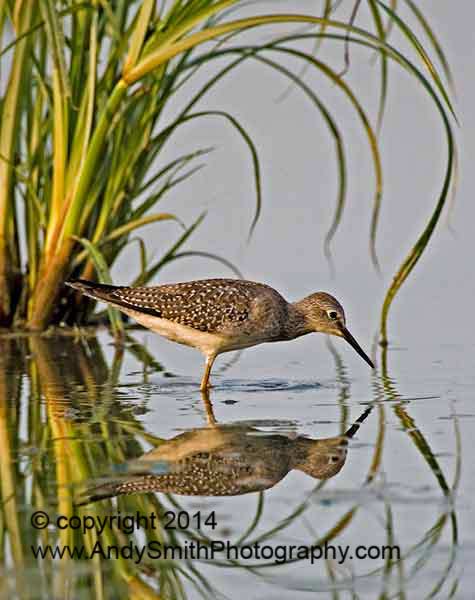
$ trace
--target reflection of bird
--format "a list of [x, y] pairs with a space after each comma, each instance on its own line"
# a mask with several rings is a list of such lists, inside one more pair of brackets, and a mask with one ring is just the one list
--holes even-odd
[[293, 469], [302, 471], [314, 478], [325, 479], [335, 476], [342, 468], [346, 459], [348, 442], [371, 411], [369, 407], [344, 435], [325, 439], [312, 439], [301, 436], [293, 439], [281, 434], [264, 432], [244, 424], [218, 425], [214, 428], [195, 429], [181, 434], [166, 442], [137, 460], [126, 465], [127, 473], [121, 478], [106, 482], [86, 492], [86, 503], [122, 494], [157, 492], [205, 496], [231, 496], [264, 490], [273, 487]]
[[206, 366], [200, 389], [208, 388], [211, 369], [216, 356], [225, 352], [246, 348], [266, 342], [290, 340], [312, 332], [319, 332], [344, 337], [370, 366], [375, 366], [346, 328], [344, 310], [335, 298], [324, 292], [315, 293], [295, 303], [289, 303], [274, 289], [264, 284], [232, 279], [211, 279], [151, 287], [124, 287], [100, 284], [82, 280], [69, 281], [68, 285], [95, 299], [104, 301], [116, 307], [146, 327], [173, 341], [199, 349], [206, 356]]

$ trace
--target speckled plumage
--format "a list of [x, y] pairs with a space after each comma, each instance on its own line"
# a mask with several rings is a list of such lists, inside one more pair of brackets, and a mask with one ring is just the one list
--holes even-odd
[[354, 436], [373, 409], [369, 406], [343, 435], [321, 439], [313, 439], [302, 436], [293, 438], [281, 433], [267, 432], [245, 424], [217, 425], [211, 428], [200, 428], [189, 430], [163, 442], [157, 447], [134, 461], [126, 463], [128, 472], [121, 479], [111, 480], [85, 492], [86, 503], [117, 495], [137, 493], [158, 492], [195, 496], [232, 496], [269, 489], [278, 483], [292, 470], [299, 470], [314, 478], [327, 479], [337, 475], [346, 462], [348, 442]]
[[117, 495], [152, 492], [160, 492], [191, 496], [234, 496], [268, 489], [279, 483], [293, 468], [302, 471], [315, 478], [326, 479], [335, 476], [342, 468], [346, 460], [349, 435], [315, 440], [301, 436], [294, 439], [282, 434], [265, 432], [246, 425], [218, 425], [213, 428], [195, 429], [181, 434], [127, 465], [131, 473], [120, 479], [110, 481], [89, 490], [85, 494], [89, 502]]
[[154, 316], [160, 317], [208, 333], [215, 333], [225, 331], [231, 326], [242, 325], [253, 316], [253, 310], [259, 309], [258, 304], [263, 305], [268, 296], [272, 299], [272, 305], [276, 302], [284, 309], [286, 302], [277, 292], [268, 286], [251, 282], [227, 279], [210, 279], [151, 287], [139, 287], [135, 288], [121, 287], [113, 288], [109, 297], [123, 306], [142, 310]]
[[146, 287], [130, 287], [106, 285], [82, 280], [70, 281], [68, 285], [95, 299], [104, 301], [115, 306], [145, 326], [173, 341], [198, 348], [206, 357], [206, 367], [201, 386], [202, 390], [208, 386], [210, 370], [217, 355], [267, 342], [290, 340], [313, 331], [318, 331], [344, 337], [372, 367], [373, 364], [346, 329], [344, 309], [333, 296], [324, 292], [317, 292], [296, 303], [289, 303], [276, 290], [262, 283], [232, 279], [208, 279], [180, 283]]

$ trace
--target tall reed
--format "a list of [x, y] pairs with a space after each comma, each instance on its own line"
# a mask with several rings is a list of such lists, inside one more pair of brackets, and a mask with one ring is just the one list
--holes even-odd
[[[378, 0], [366, 0], [372, 25], [367, 30], [355, 26], [358, 1], [349, 24], [335, 15], [338, 3], [325, 2], [322, 15], [262, 13], [258, 2], [251, 5], [243, 0], [198, 0], [90, 2], [47, 0], [38, 3], [10, 0], [0, 6], [2, 76], [7, 85], [1, 99], [0, 144], [0, 326], [42, 330], [52, 324], [88, 322], [93, 305], [64, 289], [63, 280], [69, 276], [109, 280], [109, 269], [126, 246], [136, 240], [135, 231], [145, 225], [169, 220], [184, 228], [176, 243], [156, 262], [148, 262], [145, 247], [140, 237], [141, 269], [130, 283], [146, 283], [168, 262], [180, 256], [180, 249], [199, 223], [184, 227], [176, 214], [157, 211], [156, 206], [168, 191], [194, 173], [207, 148], [193, 148], [165, 165], [161, 156], [180, 126], [190, 120], [213, 116], [226, 120], [250, 150], [256, 193], [256, 206], [251, 231], [259, 220], [261, 200], [259, 157], [251, 136], [233, 115], [223, 112], [195, 108], [210, 88], [245, 60], [254, 60], [277, 71], [309, 97], [327, 125], [335, 141], [339, 186], [334, 218], [325, 241], [326, 254], [344, 211], [346, 188], [346, 160], [342, 133], [330, 107], [304, 81], [304, 71], [294, 74], [280, 60], [291, 55], [308, 68], [316, 69], [338, 88], [353, 107], [368, 140], [375, 173], [374, 205], [370, 228], [371, 256], [377, 266], [376, 235], [383, 189], [383, 177], [377, 135], [387, 96], [387, 64], [391, 60], [407, 71], [430, 96], [441, 117], [447, 137], [448, 155], [444, 185], [430, 220], [396, 276], [386, 298], [382, 315], [382, 333], [385, 340], [387, 314], [391, 301], [421, 255], [434, 230], [453, 181], [454, 149], [451, 126], [453, 111], [447, 90], [453, 82], [447, 61], [429, 23], [414, 2], [406, 1], [414, 24], [420, 27], [431, 52], [440, 65], [441, 74], [410, 26], [397, 15], [398, 2], [394, 0], [388, 6]], [[367, 114], [354, 89], [345, 80], [342, 73], [317, 56], [321, 40], [343, 46], [348, 63], [349, 49], [354, 44], [377, 50], [381, 66], [378, 112], [373, 118]], [[279, 35], [280, 25], [312, 26], [315, 33], [274, 38], [271, 43], [237, 45], [238, 33], [269, 25]], [[199, 88], [194, 84], [196, 71], [218, 58], [229, 60]], [[297, 49], [293, 42], [310, 34], [317, 40], [312, 52]], [[403, 42], [397, 48], [387, 43], [391, 29], [397, 29]], [[184, 106], [177, 106], [177, 91], [188, 91]], [[173, 108], [173, 120], [165, 121], [165, 109]], [[122, 326], [115, 316], [116, 331]]]

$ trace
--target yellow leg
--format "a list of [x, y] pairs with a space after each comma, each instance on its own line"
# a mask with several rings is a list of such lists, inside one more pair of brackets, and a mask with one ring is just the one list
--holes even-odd
[[206, 412], [208, 426], [212, 427], [216, 426], [217, 422], [214, 413], [212, 404], [209, 397], [209, 391], [209, 389], [202, 390], [202, 398]]
[[205, 369], [205, 370], [201, 383], [200, 389], [203, 391], [207, 390], [211, 385], [210, 386], [209, 380], [212, 366], [216, 357], [217, 356], [208, 356], [206, 360]]

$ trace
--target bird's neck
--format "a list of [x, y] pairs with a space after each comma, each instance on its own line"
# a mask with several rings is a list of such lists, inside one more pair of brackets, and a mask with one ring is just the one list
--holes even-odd
[[288, 318], [284, 330], [284, 339], [290, 340], [312, 332], [313, 330], [309, 323], [306, 315], [305, 306], [301, 305], [303, 301], [288, 304]]

